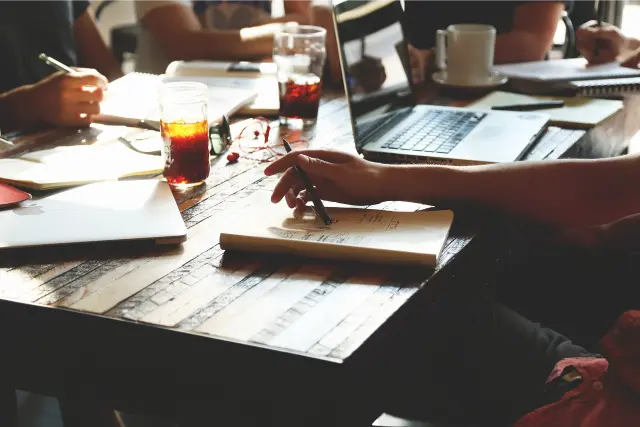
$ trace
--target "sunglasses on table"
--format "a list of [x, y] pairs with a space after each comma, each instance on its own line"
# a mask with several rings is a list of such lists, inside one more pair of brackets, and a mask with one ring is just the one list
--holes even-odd
[[[209, 150], [211, 156], [216, 156], [222, 154], [232, 143], [231, 129], [226, 115], [223, 115], [220, 122], [209, 127]], [[118, 140], [120, 142], [128, 148], [134, 151], [142, 154], [159, 156], [162, 154], [161, 150], [145, 151], [136, 147], [132, 141], [124, 137], [119, 137]], [[142, 128], [159, 131], [159, 127], [147, 125]], [[148, 124], [151, 122], [145, 122]]]

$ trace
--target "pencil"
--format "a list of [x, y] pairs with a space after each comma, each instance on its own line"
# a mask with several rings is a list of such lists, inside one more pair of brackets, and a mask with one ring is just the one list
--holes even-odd
[[[601, 0], [597, 0], [596, 3], [596, 9], [597, 21], [596, 26], [598, 27], [602, 27], [602, 13], [603, 9], [601, 6]], [[596, 58], [599, 54], [599, 46], [600, 44], [598, 39], [596, 39], [594, 45], [594, 55]]]
[[55, 59], [46, 55], [47, 54], [41, 53], [39, 55], [39, 59], [43, 60], [46, 64], [51, 66], [59, 71], [70, 73], [74, 72], [74, 70], [66, 65]]
[[[300, 177], [304, 184], [306, 188], [307, 192], [313, 203], [317, 214], [319, 215], [322, 220], [326, 225], [330, 225], [333, 221], [327, 212], [321, 200], [317, 195], [315, 191], [314, 186], [306, 174], [302, 169], [296, 166], [294, 168]], [[288, 141], [283, 137], [283, 144], [287, 152], [291, 152], [292, 149]]]

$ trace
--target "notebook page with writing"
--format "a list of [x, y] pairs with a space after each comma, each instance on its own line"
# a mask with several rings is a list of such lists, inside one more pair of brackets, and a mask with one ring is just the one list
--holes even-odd
[[549, 82], [566, 82], [576, 80], [616, 78], [640, 76], [640, 70], [621, 66], [618, 62], [614, 62], [598, 65], [589, 65], [584, 57], [571, 59], [549, 60], [499, 65], [494, 67], [494, 71], [511, 78]]
[[332, 207], [326, 208], [334, 221], [331, 225], [325, 225], [311, 213], [297, 219], [285, 203], [255, 205], [245, 211], [244, 215], [226, 224], [220, 233], [220, 245], [222, 249], [262, 252], [288, 253], [316, 258], [424, 266], [435, 267], [453, 220], [453, 212], [447, 210], [406, 212], [353, 208]]

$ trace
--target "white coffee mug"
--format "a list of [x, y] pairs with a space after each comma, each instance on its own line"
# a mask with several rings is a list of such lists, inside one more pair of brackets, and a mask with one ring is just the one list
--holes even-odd
[[477, 24], [456, 24], [448, 26], [446, 30], [438, 30], [436, 36], [436, 58], [437, 66], [442, 70], [446, 69], [448, 82], [453, 84], [466, 85], [484, 84], [490, 79], [494, 53], [496, 30], [493, 26]]

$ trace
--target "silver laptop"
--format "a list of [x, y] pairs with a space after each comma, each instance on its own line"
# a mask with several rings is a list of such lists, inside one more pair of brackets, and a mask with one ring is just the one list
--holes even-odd
[[402, 161], [443, 163], [463, 165], [509, 162], [520, 159], [545, 130], [550, 120], [550, 115], [538, 113], [477, 110], [431, 105], [416, 105], [417, 91], [412, 85], [406, 41], [401, 23], [403, 11], [401, 1], [375, 0], [371, 1], [336, 1], [333, 7], [343, 75], [357, 150], [369, 159], [384, 162]]
[[114, 181], [91, 184], [67, 190], [45, 198], [27, 201], [12, 209], [0, 210], [0, 248], [14, 248], [49, 245], [140, 240], [150, 240], [160, 244], [177, 244], [186, 240], [187, 231], [169, 186], [166, 182], [155, 180], [138, 180], [134, 181]]

